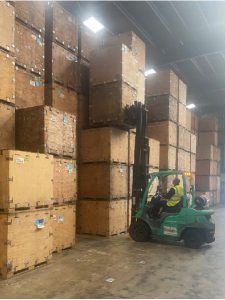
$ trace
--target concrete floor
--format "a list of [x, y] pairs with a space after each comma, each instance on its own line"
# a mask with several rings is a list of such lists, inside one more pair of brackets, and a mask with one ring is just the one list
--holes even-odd
[[109, 239], [83, 236], [79, 238], [75, 249], [54, 256], [52, 263], [37, 270], [22, 274], [7, 281], [0, 280], [0, 298], [7, 298], [225, 298], [225, 208], [216, 209], [215, 219], [216, 223], [216, 242], [211, 245], [207, 245], [199, 250], [187, 249], [180, 245], [170, 245], [163, 243], [135, 243], [126, 235]]

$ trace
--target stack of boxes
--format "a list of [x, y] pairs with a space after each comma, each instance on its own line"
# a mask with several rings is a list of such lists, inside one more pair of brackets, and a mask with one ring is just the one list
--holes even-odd
[[199, 129], [197, 150], [196, 171], [196, 187], [197, 195], [203, 194], [207, 195], [210, 201], [210, 205], [214, 205], [220, 203], [220, 149], [218, 146], [218, 117], [211, 115], [204, 115], [199, 120]]

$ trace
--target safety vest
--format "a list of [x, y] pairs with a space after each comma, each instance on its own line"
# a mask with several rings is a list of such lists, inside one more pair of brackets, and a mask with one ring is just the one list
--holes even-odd
[[174, 190], [175, 190], [175, 194], [167, 201], [167, 206], [171, 206], [169, 207], [177, 205], [181, 200], [184, 194], [183, 189], [184, 188], [180, 185], [175, 185], [177, 186], [173, 186]]

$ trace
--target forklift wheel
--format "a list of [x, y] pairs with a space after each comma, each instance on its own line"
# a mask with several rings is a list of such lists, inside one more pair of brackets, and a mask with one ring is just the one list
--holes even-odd
[[129, 234], [132, 239], [137, 242], [145, 242], [149, 240], [151, 235], [151, 230], [147, 224], [143, 221], [140, 219], [132, 219], [131, 226], [130, 224], [129, 230]]
[[184, 233], [183, 237], [185, 246], [189, 248], [197, 249], [201, 247], [201, 246], [204, 242], [203, 237], [203, 235], [201, 231], [197, 229], [187, 229]]

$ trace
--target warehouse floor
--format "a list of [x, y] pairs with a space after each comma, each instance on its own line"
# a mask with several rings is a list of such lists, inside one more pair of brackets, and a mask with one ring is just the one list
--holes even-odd
[[84, 236], [79, 237], [76, 249], [54, 256], [52, 263], [37, 270], [22, 274], [7, 281], [0, 280], [0, 298], [7, 298], [223, 298], [225, 294], [225, 263], [225, 207], [216, 209], [216, 243], [208, 245], [199, 250], [187, 249], [179, 245], [170, 245], [162, 243], [134, 243], [127, 235], [123, 235], [109, 239]]

